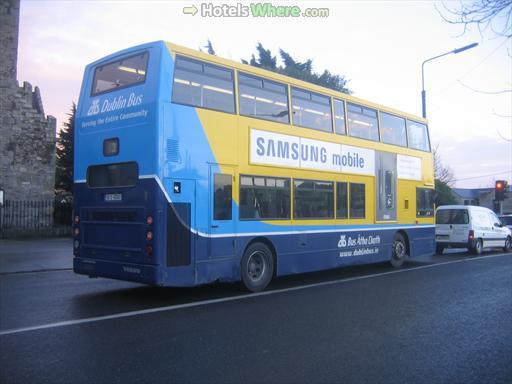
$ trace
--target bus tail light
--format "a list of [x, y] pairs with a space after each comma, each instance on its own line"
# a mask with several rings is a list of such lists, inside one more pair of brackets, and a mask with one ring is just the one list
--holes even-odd
[[80, 221], [80, 218], [77, 214], [74, 218], [74, 223], [78, 225]]
[[147, 245], [146, 248], [146, 252], [148, 256], [152, 256], [153, 252], [153, 247], [151, 245]]
[[80, 231], [78, 227], [77, 227], [75, 228], [74, 229], [74, 236], [78, 237], [80, 233]]
[[470, 241], [474, 240], [474, 230], [469, 230], [469, 234], [468, 239]]
[[152, 216], [148, 216], [146, 220], [146, 222], [148, 225], [152, 225], [153, 223], [153, 218]]
[[74, 255], [78, 255], [79, 254], [79, 250], [80, 244], [79, 240], [75, 239], [73, 243], [73, 253]]
[[146, 234], [146, 239], [147, 241], [151, 241], [153, 238], [153, 233], [152, 231], [148, 231]]

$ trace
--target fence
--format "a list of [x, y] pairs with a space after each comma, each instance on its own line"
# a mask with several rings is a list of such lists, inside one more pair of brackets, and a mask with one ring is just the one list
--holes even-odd
[[52, 200], [32, 201], [13, 201], [7, 200], [0, 208], [0, 238], [11, 238], [37, 236], [66, 236], [71, 234], [72, 207], [71, 203], [56, 203]]

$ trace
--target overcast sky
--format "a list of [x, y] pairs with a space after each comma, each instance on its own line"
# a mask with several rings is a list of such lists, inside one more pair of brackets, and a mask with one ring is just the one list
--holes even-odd
[[[355, 96], [421, 116], [421, 64], [423, 60], [474, 42], [480, 43], [478, 47], [456, 55], [448, 55], [426, 65], [427, 112], [433, 145], [438, 146], [443, 163], [453, 169], [457, 180], [455, 186], [467, 188], [493, 186], [496, 179], [512, 180], [512, 92], [490, 94], [473, 91], [496, 92], [512, 89], [512, 39], [497, 38], [488, 30], [481, 34], [474, 28], [461, 36], [462, 28], [442, 21], [432, 1], [273, 1], [272, 5], [299, 5], [303, 10], [309, 7], [325, 7], [330, 10], [328, 18], [308, 18], [202, 17], [199, 13], [194, 16], [183, 13], [183, 6], [202, 5], [200, 1], [46, 1], [22, 0], [21, 11], [18, 68], [18, 81], [28, 81], [40, 87], [46, 112], [57, 117], [60, 127], [73, 101], [77, 101], [85, 65], [103, 56], [134, 45], [155, 40], [165, 40], [196, 49], [211, 40], [218, 55], [230, 59], [250, 58], [258, 41], [275, 53], [282, 47], [298, 60], [314, 59], [314, 70], [319, 71], [326, 69], [345, 76]], [[219, 0], [216, 5], [237, 3]]]

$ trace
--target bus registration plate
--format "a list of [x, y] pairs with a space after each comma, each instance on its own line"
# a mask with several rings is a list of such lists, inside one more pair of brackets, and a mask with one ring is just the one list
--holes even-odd
[[120, 193], [115, 193], [111, 194], [105, 194], [104, 199], [108, 202], [113, 202], [122, 201], [122, 194]]

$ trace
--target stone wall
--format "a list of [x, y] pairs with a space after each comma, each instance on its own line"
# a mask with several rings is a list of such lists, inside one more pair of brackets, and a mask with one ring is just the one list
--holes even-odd
[[0, 186], [5, 192], [3, 197], [7, 200], [53, 200], [54, 194], [55, 168], [55, 151], [56, 121], [54, 117], [45, 115], [39, 89], [26, 82], [20, 87], [16, 78], [19, 15], [19, 0], [0, 0], [0, 48], [2, 52], [0, 56]]
[[20, 5], [19, 0], [0, 0], [0, 49], [1, 53], [0, 58], [0, 81], [10, 80], [9, 83], [15, 82], [17, 77], [17, 62], [18, 40], [19, 12]]
[[0, 185], [5, 192], [4, 198], [10, 200], [42, 200], [53, 199], [54, 195], [55, 173], [55, 143], [56, 121], [52, 116], [45, 117], [38, 87], [33, 90], [29, 82], [24, 82], [23, 87], [7, 88], [0, 88]]

